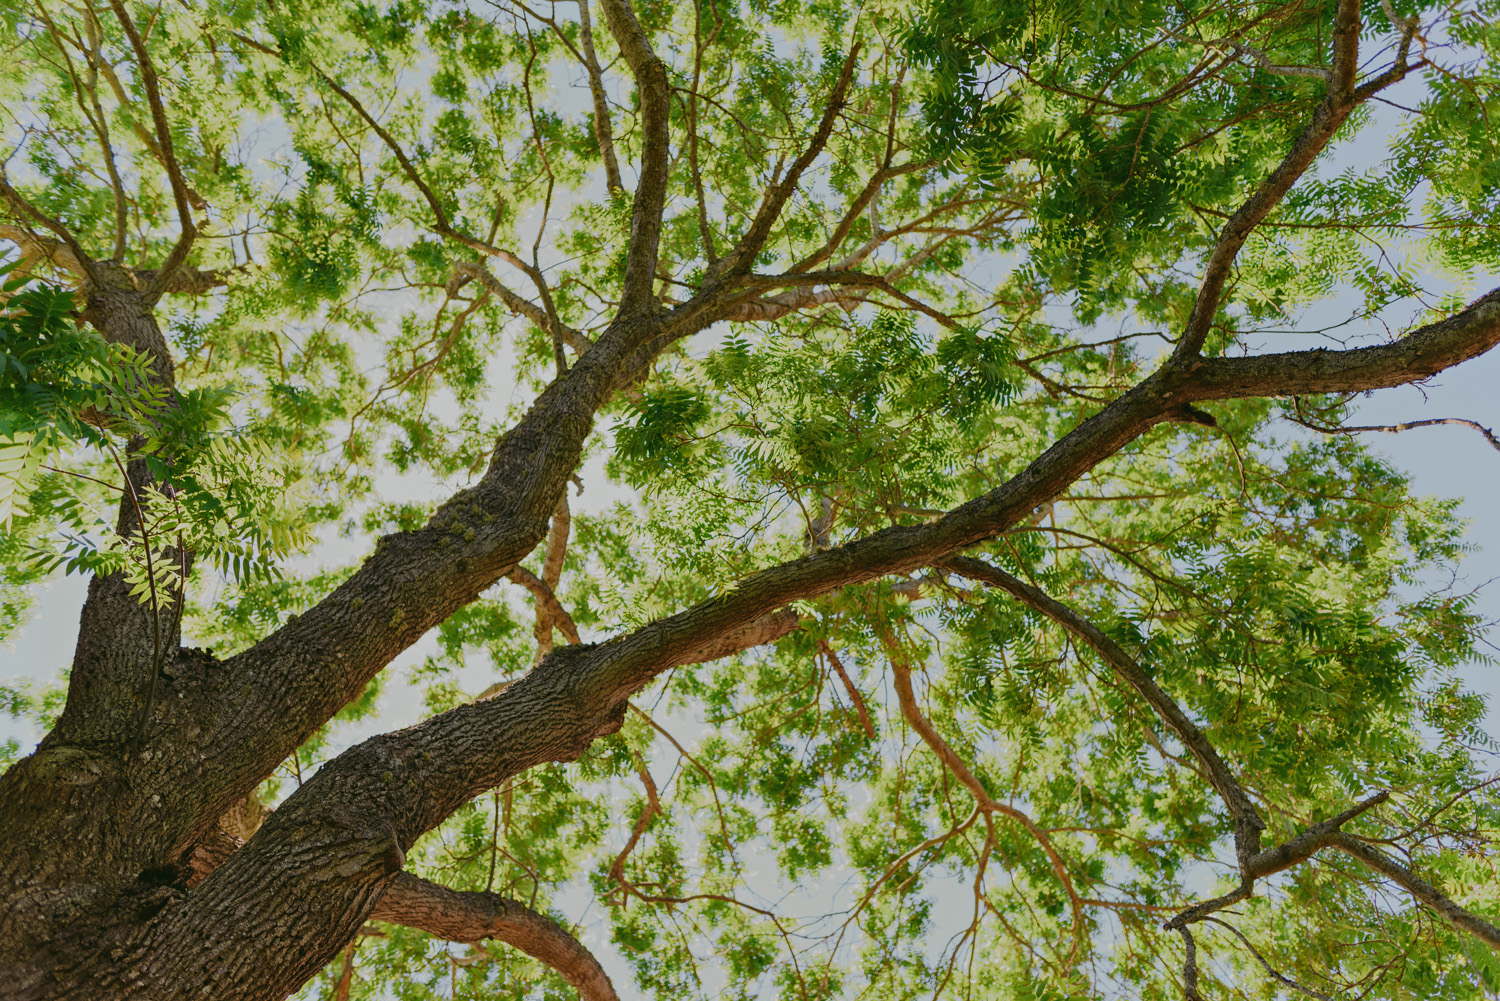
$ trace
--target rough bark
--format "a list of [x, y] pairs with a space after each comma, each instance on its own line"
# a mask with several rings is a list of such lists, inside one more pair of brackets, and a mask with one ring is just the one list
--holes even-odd
[[[76, 838], [107, 829], [132, 831], [128, 849], [109, 848], [112, 878], [90, 881], [50, 868], [12, 885], [33, 886], [12, 909], [8, 961], [25, 963], [14, 997], [40, 996], [42, 978], [93, 966], [101, 952], [72, 956], [17, 950], [40, 947], [37, 929], [66, 927], [104, 899], [138, 913], [155, 908], [152, 921], [124, 923], [99, 942], [132, 961], [109, 962], [105, 968], [142, 984], [119, 996], [171, 997], [200, 989], [210, 968], [217, 997], [283, 997], [332, 959], [371, 913], [412, 842], [473, 796], [540, 762], [574, 759], [596, 738], [619, 727], [628, 697], [665, 670], [788, 605], [850, 583], [927, 566], [1015, 524], [1125, 444], [1162, 421], [1191, 419], [1182, 402], [1274, 392], [1314, 392], [1401, 384], [1473, 356], [1500, 340], [1500, 292], [1391, 346], [1207, 362], [1159, 371], [1060, 440], [1012, 480], [927, 525], [896, 527], [753, 575], [725, 595], [603, 644], [561, 648], [499, 696], [440, 715], [408, 730], [374, 738], [336, 758], [291, 797], [239, 852], [192, 890], [150, 883], [186, 855], [225, 810], [405, 645], [502, 574], [541, 540], [589, 425], [590, 403], [609, 391], [613, 366], [600, 363], [605, 351], [627, 354], [641, 333], [628, 324], [603, 339], [497, 446], [491, 469], [479, 486], [450, 502], [422, 530], [393, 537], [338, 591], [266, 641], [226, 663], [189, 651], [178, 656], [152, 732], [192, 727], [198, 742], [151, 741], [180, 755], [148, 762], [104, 756], [53, 739], [0, 782], [7, 804], [36, 803], [84, 781], [96, 790], [78, 801], [113, 803], [90, 814], [21, 824], [31, 836]], [[297, 957], [266, 972], [263, 956]], [[151, 796], [174, 797], [171, 810], [151, 805]], [[85, 977], [78, 991], [95, 992], [98, 984]], [[136, 859], [134, 872], [122, 871], [120, 858]], [[1238, 369], [1245, 379], [1229, 382], [1225, 371]]]
[[[304, 614], [232, 659], [178, 647], [175, 631], [107, 579], [91, 584], [64, 716], [34, 754], [0, 777], [0, 832], [7, 844], [0, 915], [0, 998], [276, 999], [289, 995], [341, 951], [369, 918], [394, 915], [442, 934], [494, 930], [513, 915], [500, 901], [414, 886], [402, 871], [406, 849], [470, 798], [539, 763], [576, 759], [597, 737], [618, 730], [630, 697], [665, 671], [786, 635], [800, 620], [786, 606], [842, 586], [932, 566], [1019, 523], [1109, 456], [1162, 422], [1213, 420], [1190, 404], [1247, 397], [1361, 391], [1418, 381], [1488, 350], [1500, 340], [1500, 290], [1389, 345], [1241, 358], [1201, 358], [1198, 348], [1238, 247], [1333, 134], [1351, 99], [1356, 4], [1341, 2], [1329, 97], [1292, 154], [1229, 227], [1212, 257], [1189, 331], [1174, 359], [1049, 447], [1019, 474], [932, 522], [889, 529], [752, 574], [728, 593], [606, 642], [560, 647], [501, 693], [351, 748], [318, 771], [236, 850], [200, 864], [222, 845], [221, 817], [404, 649], [514, 569], [543, 539], [601, 405], [671, 344], [729, 316], [771, 288], [878, 285], [857, 272], [806, 272], [833, 255], [848, 225], [792, 275], [755, 276], [748, 270], [835, 125], [858, 58], [853, 48], [813, 135], [730, 252], [711, 268], [698, 295], [666, 312], [653, 291], [670, 153], [668, 76], [625, 0], [603, 0], [605, 18], [641, 93], [643, 155], [617, 317], [596, 340], [569, 339], [581, 356], [496, 444], [480, 482], [448, 500], [421, 529], [388, 535], [352, 577]], [[60, 233], [51, 257], [85, 278], [89, 320], [161, 360], [158, 377], [171, 380], [170, 358], [151, 310], [158, 295], [177, 286], [192, 231], [186, 190], [168, 161], [184, 237], [160, 271], [107, 267]], [[370, 118], [430, 202], [442, 235], [493, 257], [505, 254], [453, 231], [414, 166]], [[607, 987], [578, 958], [534, 952], [591, 991]], [[1246, 865], [1267, 872], [1308, 845], [1291, 843], [1252, 855]], [[548, 324], [547, 312], [474, 273], [514, 311]], [[1334, 826], [1313, 839], [1361, 857]], [[170, 162], [170, 136], [158, 120], [162, 150]], [[1402, 875], [1365, 857], [1366, 863], [1399, 882]]]

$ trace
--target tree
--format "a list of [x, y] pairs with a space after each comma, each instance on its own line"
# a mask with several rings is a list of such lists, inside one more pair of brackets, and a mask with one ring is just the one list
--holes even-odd
[[[22, 621], [30, 585], [63, 565], [91, 576], [64, 699], [8, 688], [10, 707], [45, 720], [47, 736], [3, 773], [0, 998], [284, 998], [322, 974], [333, 996], [526, 996], [615, 996], [601, 963], [568, 929], [567, 886], [607, 903], [613, 941], [646, 992], [748, 996], [1261, 996], [1289, 984], [1315, 996], [1476, 997], [1500, 984], [1492, 786], [1484, 776], [1483, 704], [1454, 679], [1481, 635], [1480, 616], [1449, 575], [1464, 546], [1451, 504], [1418, 498], [1349, 432], [1356, 395], [1428, 379], [1500, 342], [1500, 290], [1464, 301], [1499, 264], [1494, 4], [1204, 1], [1063, 7], [943, 0], [921, 11], [840, 4], [351, 4], [67, 4], [12, 4], [3, 238], [19, 250], [5, 333], [6, 626]], [[355, 741], [391, 662], [427, 637], [432, 654], [411, 671], [429, 711], [416, 725]], [[780, 914], [773, 887], [841, 876], [849, 883], [823, 922]], [[1380, 163], [1335, 174], [1321, 167], [1402, 103]], [[1265, 342], [1341, 307], [1370, 342]], [[624, 486], [619, 503], [574, 516], [572, 484]], [[314, 543], [360, 554], [332, 567], [290, 558]]]

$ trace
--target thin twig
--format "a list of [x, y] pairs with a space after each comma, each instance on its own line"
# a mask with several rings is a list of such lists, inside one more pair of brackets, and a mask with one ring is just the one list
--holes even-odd
[[1225, 928], [1235, 935], [1272, 978], [1276, 980], [1284, 986], [1321, 1001], [1335, 1001], [1331, 996], [1304, 986], [1274, 969], [1237, 928], [1217, 918], [1208, 917], [1204, 920]]
[[1472, 420], [1461, 418], [1446, 418], [1418, 420], [1389, 425], [1349, 426], [1332, 427], [1319, 425], [1298, 417], [1288, 417], [1292, 422], [1308, 429], [1327, 435], [1345, 434], [1350, 435], [1368, 432], [1376, 432], [1394, 434], [1417, 428], [1442, 425], [1457, 425], [1471, 428], [1481, 433], [1493, 448], [1500, 451], [1500, 438], [1491, 430]]

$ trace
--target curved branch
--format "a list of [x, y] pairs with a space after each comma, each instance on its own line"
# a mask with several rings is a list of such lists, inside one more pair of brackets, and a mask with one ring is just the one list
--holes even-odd
[[1224, 921], [1211, 917], [1204, 920], [1226, 929], [1236, 936], [1245, 947], [1264, 969], [1270, 977], [1290, 989], [1322, 1001], [1335, 1001], [1330, 996], [1300, 984], [1276, 970], [1238, 929]]
[[546, 629], [549, 634], [547, 646], [550, 650], [550, 630], [553, 625], [560, 629], [572, 644], [581, 643], [575, 622], [557, 598], [551, 586], [524, 568], [518, 566], [508, 575], [511, 579], [531, 592], [545, 618], [539, 615], [539, 631], [543, 621], [546, 625]]
[[[586, 1001], [618, 1001], [612, 984], [595, 957], [576, 938], [555, 921], [517, 901], [489, 892], [457, 891], [404, 871], [393, 875], [367, 919], [415, 928], [451, 942], [476, 942], [491, 938], [516, 948], [546, 964], [573, 986]], [[195, 886], [220, 866], [273, 814], [252, 795], [227, 812], [193, 852], [188, 886]]]
[[1169, 695], [1163, 691], [1139, 664], [1096, 626], [1072, 609], [1035, 588], [979, 559], [968, 557], [953, 557], [937, 563], [938, 567], [1006, 591], [1023, 604], [1055, 621], [1095, 651], [1114, 672], [1141, 696], [1177, 737], [1203, 768], [1210, 782], [1226, 805], [1234, 822], [1237, 852], [1242, 865], [1259, 852], [1265, 823], [1231, 771], [1211, 743]]
[[639, 816], [625, 845], [611, 864], [608, 873], [611, 879], [623, 889], [631, 889], [624, 876], [624, 864], [637, 845], [654, 818], [662, 813], [658, 790], [644, 762], [636, 754], [635, 761], [637, 771], [647, 795], [647, 804]]
[[1393, 434], [1417, 428], [1445, 425], [1455, 425], [1469, 427], [1481, 433], [1493, 448], [1500, 451], [1500, 440], [1491, 429], [1487, 428], [1475, 421], [1461, 418], [1443, 418], [1418, 420], [1389, 425], [1326, 427], [1303, 419], [1289, 418], [1296, 424], [1325, 435], [1350, 435], [1369, 432], [1377, 432]]
[[449, 941], [472, 942], [493, 939], [519, 949], [550, 967], [578, 992], [583, 1001], [618, 1001], [618, 994], [596, 957], [563, 927], [555, 921], [517, 901], [491, 892], [453, 890], [406, 872], [399, 872], [389, 880], [369, 919], [413, 927]]
[[1067, 965], [1071, 966], [1081, 950], [1085, 926], [1081, 899], [1075, 888], [1064, 861], [1047, 834], [1024, 812], [994, 799], [979, 780], [924, 716], [916, 702], [911, 680], [910, 667], [890, 637], [882, 637], [892, 667], [894, 684], [903, 717], [946, 767], [970, 793], [979, 809], [986, 813], [997, 813], [1019, 824], [1037, 843], [1048, 857], [1052, 871], [1069, 898], [1072, 913], [1074, 943]]
[[862, 728], [868, 738], [874, 740], [877, 736], [865, 702], [858, 687], [853, 681], [837, 654], [826, 641], [819, 641], [819, 648], [836, 672], [856, 710]]
[[1312, 826], [1288, 842], [1264, 851], [1259, 850], [1261, 832], [1266, 826], [1238, 782], [1209, 741], [1137, 663], [1099, 629], [1071, 609], [1033, 587], [975, 558], [956, 557], [939, 562], [937, 566], [1008, 591], [1024, 604], [1058, 622], [1093, 649], [1124, 680], [1146, 700], [1201, 765], [1233, 817], [1241, 872], [1241, 885], [1224, 896], [1195, 905], [1171, 920], [1166, 927], [1187, 930], [1185, 926], [1248, 897], [1255, 881], [1305, 861], [1325, 846], [1337, 847], [1397, 882], [1454, 926], [1477, 936], [1500, 950], [1500, 929], [1460, 908], [1446, 896], [1377, 849], [1340, 830], [1344, 824], [1387, 800], [1389, 793], [1380, 792], [1331, 819]]
[[50, 241], [22, 226], [6, 225], [0, 228], [0, 237], [16, 243], [26, 252], [27, 245], [36, 248], [33, 252], [79, 277], [81, 281], [92, 284], [98, 280], [94, 261], [82, 249], [75, 236], [61, 221], [48, 216], [35, 207], [16, 189], [10, 184], [3, 167], [0, 165], [0, 197], [11, 204], [21, 215], [42, 226], [57, 236], [60, 242]]

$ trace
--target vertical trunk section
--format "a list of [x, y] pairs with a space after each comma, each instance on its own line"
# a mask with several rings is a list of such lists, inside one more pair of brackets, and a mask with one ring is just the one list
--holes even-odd
[[[141, 883], [142, 872], [161, 868], [159, 838], [143, 837], [134, 822], [162, 802], [130, 772], [151, 760], [151, 751], [138, 746], [158, 689], [162, 666], [174, 660], [178, 646], [177, 607], [170, 594], [159, 594], [155, 604], [134, 598], [122, 573], [92, 579], [81, 617], [64, 714], [34, 753], [0, 777], [0, 837], [8, 846], [0, 873], [0, 963], [22, 963], [49, 949], [51, 941], [85, 926], [104, 935], [108, 913], [122, 899], [138, 906], [142, 892], [157, 893], [161, 888]], [[86, 289], [84, 318], [112, 342], [123, 343], [149, 356], [154, 384], [171, 388], [175, 377], [166, 341], [152, 311], [153, 303], [125, 268], [103, 261], [93, 267], [100, 280]], [[145, 462], [121, 457], [125, 472], [116, 530], [126, 537], [140, 534], [139, 502], [153, 481]]]

